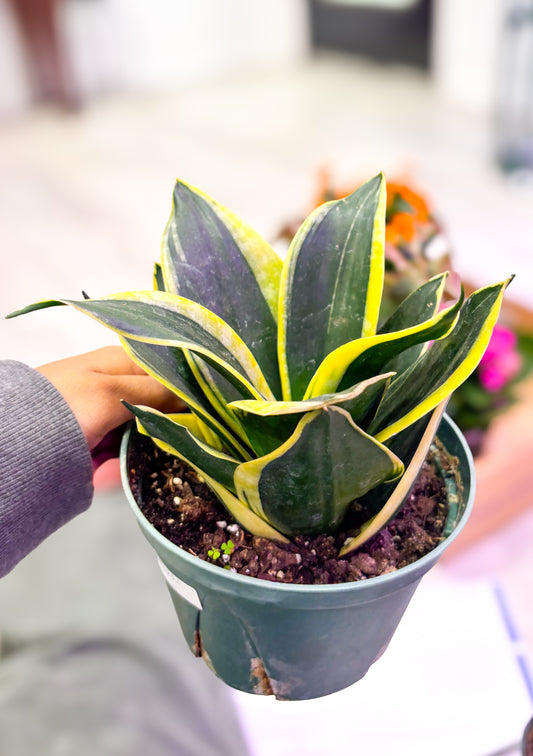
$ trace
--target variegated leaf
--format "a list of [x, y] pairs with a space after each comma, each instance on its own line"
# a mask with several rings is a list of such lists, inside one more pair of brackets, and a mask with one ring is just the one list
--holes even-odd
[[299, 414], [323, 408], [330, 405], [339, 405], [349, 411], [351, 406], [366, 407], [375, 393], [382, 395], [394, 373], [390, 372], [385, 374], [373, 377], [339, 393], [324, 395], [310, 399], [295, 401], [236, 400], [231, 403], [231, 408], [261, 416], [274, 416]]
[[174, 190], [172, 212], [165, 231], [162, 247], [162, 265], [166, 290], [200, 303], [225, 321], [238, 333], [254, 355], [275, 396], [280, 396], [279, 375], [277, 360], [277, 306], [282, 262], [278, 255], [260, 235], [239, 217], [198, 189], [181, 181], [177, 181]]
[[379, 440], [384, 441], [429, 412], [452, 393], [475, 369], [484, 353], [498, 317], [505, 288], [512, 278], [497, 284], [491, 285], [478, 290], [469, 297], [462, 308], [456, 325], [446, 338], [437, 341], [405, 372], [392, 382], [369, 429]]
[[273, 451], [288, 439], [295, 429], [298, 422], [305, 413], [329, 406], [339, 406], [350, 414], [355, 423], [364, 430], [373, 418], [393, 373], [388, 373], [370, 379], [339, 393], [318, 397], [313, 399], [289, 402], [270, 402], [255, 400], [234, 401], [230, 406], [241, 417], [250, 445], [258, 456], [263, 456]]
[[33, 304], [12, 314], [11, 317], [36, 310], [59, 305], [69, 305], [92, 317], [125, 338], [151, 343], [172, 346], [197, 352], [207, 361], [214, 364], [243, 394], [257, 398], [275, 399], [254, 357], [242, 340], [223, 320], [199, 304], [166, 292], [141, 291], [113, 295], [99, 299], [81, 300], [49, 300]]
[[154, 268], [153, 280], [154, 282], [154, 291], [165, 291], [165, 285], [164, 281], [162, 268], [159, 263], [155, 263]]
[[200, 356], [186, 350], [185, 357], [196, 380], [213, 408], [224, 423], [244, 443], [250, 445], [244, 428], [235, 412], [228, 405], [242, 396], [242, 392], [237, 389], [234, 385], [215, 369], [204, 361]]
[[199, 473], [235, 520], [245, 529], [255, 535], [282, 542], [288, 542], [288, 539], [270, 524], [250, 510], [248, 506], [233, 495], [234, 486], [232, 472], [236, 461], [201, 442], [189, 429], [195, 425], [190, 416], [180, 421], [184, 424], [179, 425], [171, 419], [178, 420], [178, 415], [167, 419], [167, 424], [161, 419], [166, 417], [148, 408], [138, 407], [125, 403], [129, 410], [137, 416], [137, 424], [140, 432], [151, 436], [159, 448], [171, 455], [179, 457]]
[[146, 407], [130, 405], [127, 401], [123, 403], [137, 419], [139, 430], [152, 438], [157, 442], [163, 442], [167, 447], [172, 449], [173, 454], [208, 475], [226, 488], [235, 493], [234, 472], [239, 464], [237, 460], [222, 452], [209, 446], [194, 433], [195, 427], [194, 416], [184, 413], [182, 417], [174, 414], [173, 419], [156, 410]]
[[[249, 459], [250, 455], [235, 438], [231, 436], [227, 428], [215, 418], [215, 414], [224, 414], [226, 408], [221, 408], [222, 412], [213, 413], [214, 402], [202, 381], [196, 375], [194, 365], [195, 358], [200, 361], [199, 357], [188, 350], [131, 341], [130, 356], [140, 364], [136, 351], [135, 344], [140, 345], [141, 350], [145, 352], [160, 352], [162, 356], [158, 361], [161, 370], [168, 373], [177, 361], [181, 368], [181, 372], [186, 373], [188, 386], [195, 386], [195, 394], [194, 401], [190, 402], [190, 396], [186, 400], [182, 394], [176, 391], [192, 409], [205, 418], [202, 422], [198, 416], [198, 423], [204, 422], [204, 433], [208, 433], [211, 445], [222, 447], [221, 437], [229, 445], [232, 451], [245, 459]], [[162, 266], [157, 262], [154, 267], [154, 290], [159, 291], [166, 291]], [[218, 381], [224, 381], [233, 391], [235, 396], [242, 395], [231, 384], [213, 370], [212, 372]], [[174, 389], [166, 380], [161, 380], [161, 372], [156, 377], [169, 388]], [[232, 426], [235, 420], [231, 415], [229, 425]], [[124, 347], [128, 344], [127, 339], [122, 339]], [[212, 428], [216, 428], [219, 436], [213, 433]], [[210, 400], [205, 402], [206, 397]]]
[[[175, 361], [179, 362], [187, 376], [189, 385], [194, 385], [197, 390], [195, 394], [201, 398], [201, 406], [199, 414], [204, 416], [204, 433], [209, 435], [211, 446], [221, 444], [220, 437], [224, 438], [227, 444], [229, 431], [222, 425], [222, 433], [217, 429], [221, 436], [215, 436], [211, 429], [220, 425], [218, 420], [214, 418], [213, 407], [218, 410], [217, 415], [230, 414], [225, 412], [225, 406], [217, 407], [210, 392], [206, 388], [204, 381], [197, 376], [194, 364], [195, 360], [199, 362], [200, 358], [189, 351], [172, 347], [165, 347], [157, 345], [141, 344], [143, 351], [158, 350], [165, 353], [165, 357], [160, 361], [160, 368], [168, 371]], [[154, 267], [154, 290], [159, 291], [166, 291], [162, 266], [157, 262]], [[235, 453], [236, 449], [243, 458], [251, 458], [236, 439], [230, 436], [229, 443]], [[212, 369], [213, 380], [224, 382], [233, 392], [233, 397], [242, 395], [234, 386], [227, 381]], [[230, 415], [228, 424], [234, 428], [234, 417]], [[131, 358], [136, 359], [135, 348], [131, 348]], [[196, 397], [196, 406], [192, 405], [192, 409], [198, 411], [198, 401]], [[203, 362], [205, 372], [209, 369], [207, 364]], [[206, 408], [210, 408], [210, 414], [206, 417]], [[132, 346], [141, 343], [130, 341]], [[162, 380], [164, 384], [171, 388], [166, 381]], [[205, 394], [210, 401], [205, 402]], [[187, 405], [191, 407], [191, 402], [187, 401]], [[202, 422], [198, 416], [197, 423]]]
[[190, 430], [198, 439], [219, 452], [224, 452], [224, 448], [219, 437], [213, 433], [207, 424], [199, 417], [192, 412], [183, 412], [179, 413], [170, 413], [166, 415], [170, 420]]
[[284, 264], [281, 281], [278, 347], [283, 396], [285, 400], [304, 398], [307, 386], [317, 367], [326, 356], [341, 345], [361, 337], [373, 336], [376, 331], [383, 284], [385, 215], [386, 193], [384, 176], [380, 175], [365, 184], [347, 198], [324, 204], [308, 217], [295, 236]]
[[402, 330], [360, 339], [341, 346], [325, 358], [314, 375], [306, 392], [306, 398], [343, 389], [345, 385], [351, 385], [381, 371], [384, 366], [389, 364], [392, 358], [414, 345], [445, 336], [454, 325], [463, 302], [463, 293], [457, 302], [424, 322]]
[[[409, 294], [397, 308], [379, 330], [379, 334], [391, 333], [415, 326], [433, 317], [438, 311], [447, 282], [448, 273], [446, 272], [434, 277]], [[412, 365], [427, 347], [427, 343], [422, 343], [409, 348], [397, 355], [386, 365], [387, 369], [399, 374]]]
[[414, 453], [408, 449], [408, 443], [400, 444], [396, 446], [408, 451], [409, 460], [405, 460], [407, 465], [404, 473], [396, 485], [388, 485], [384, 492], [382, 485], [376, 489], [376, 501], [372, 503], [372, 492], [363, 498], [363, 502], [367, 501], [376, 513], [373, 517], [364, 524], [357, 535], [346, 540], [338, 556], [345, 556], [364, 544], [391, 520], [398, 512], [410, 491], [426, 458], [436, 433], [446, 406], [446, 401], [444, 401], [434, 409], [432, 414], [427, 416], [411, 437], [411, 442], [420, 439]]
[[389, 450], [358, 428], [345, 410], [332, 406], [308, 413], [300, 420], [293, 435], [280, 447], [264, 457], [239, 465], [234, 475], [238, 497], [247, 503], [255, 513], [271, 522], [280, 532], [290, 535], [301, 533], [309, 534], [334, 530], [341, 522], [351, 501], [385, 480], [392, 480], [403, 472], [402, 462]]
[[182, 399], [192, 412], [199, 417], [220, 440], [223, 446], [227, 448], [230, 453], [242, 460], [250, 459], [250, 453], [220, 420], [214, 411], [212, 405], [207, 401], [190, 368], [185, 355], [181, 349], [159, 344], [153, 344], [122, 338], [121, 342], [128, 355], [149, 374]]
[[290, 415], [264, 416], [248, 413], [244, 414], [237, 410], [236, 415], [240, 418], [242, 425], [245, 429], [248, 442], [256, 457], [261, 457], [272, 452], [283, 444], [293, 433], [301, 417], [295, 414]]

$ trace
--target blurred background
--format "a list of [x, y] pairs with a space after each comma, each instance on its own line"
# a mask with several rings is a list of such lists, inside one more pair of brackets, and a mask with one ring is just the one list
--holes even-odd
[[[199, 186], [253, 223], [270, 240], [284, 221], [307, 213], [316, 195], [317, 172], [326, 166], [334, 183], [348, 188], [384, 169], [389, 179], [409, 181], [421, 190], [447, 230], [458, 270], [476, 285], [517, 274], [507, 296], [531, 306], [533, 124], [531, 82], [533, 66], [532, 2], [414, 0], [271, 0], [267, 4], [245, 0], [183, 2], [162, 0], [0, 0], [0, 208], [3, 311], [8, 311], [36, 298], [78, 295], [83, 287], [91, 296], [151, 285], [151, 267], [169, 210], [173, 180], [177, 175]], [[2, 351], [36, 363], [106, 340], [107, 334], [62, 311], [0, 324]], [[57, 324], [54, 339], [49, 339], [50, 323]]]
[[[151, 288], [152, 268], [170, 209], [172, 186], [177, 175], [202, 188], [245, 218], [282, 251], [281, 230], [312, 209], [327, 172], [330, 185], [348, 190], [383, 169], [391, 180], [409, 185], [423, 195], [446, 237], [442, 251], [452, 251], [453, 266], [470, 285], [477, 286], [517, 274], [508, 291], [508, 322], [520, 331], [533, 333], [533, 2], [529, 0], [345, 0], [195, 0], [0, 0], [0, 300], [4, 314], [40, 298], [79, 297], [82, 288], [93, 297], [126, 290]], [[533, 574], [529, 545], [533, 538], [531, 486], [527, 478], [533, 421], [533, 393], [526, 380], [512, 409], [496, 421], [479, 464], [478, 513], [447, 569], [458, 578], [498, 577], [505, 586], [529, 650], [533, 650]], [[0, 320], [1, 356], [35, 365], [112, 342], [105, 329], [65, 309], [52, 309], [16, 320]], [[7, 607], [27, 584], [32, 557], [1, 586]]]

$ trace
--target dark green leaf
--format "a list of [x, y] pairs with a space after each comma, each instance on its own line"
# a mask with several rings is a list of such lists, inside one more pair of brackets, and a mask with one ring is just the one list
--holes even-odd
[[332, 391], [338, 391], [372, 376], [383, 372], [383, 368], [397, 355], [414, 345], [444, 336], [453, 326], [463, 302], [462, 296], [454, 305], [442, 311], [423, 323], [391, 333], [386, 333], [351, 342], [340, 347], [326, 357], [313, 377], [306, 392], [306, 398]]
[[452, 393], [472, 372], [479, 362], [487, 346], [499, 313], [504, 290], [508, 284], [508, 280], [478, 290], [465, 301], [454, 329], [444, 338], [433, 343], [414, 365], [392, 382], [369, 429], [371, 433], [381, 440], [385, 440], [429, 412]]
[[[372, 502], [371, 509], [375, 514], [361, 528], [360, 532], [355, 536], [347, 539], [340, 552], [339, 556], [345, 556], [366, 542], [389, 522], [399, 510], [407, 497], [417, 477], [421, 467], [426, 458], [442, 417], [446, 404], [445, 400], [434, 409], [425, 422], [421, 423], [403, 439], [405, 447], [409, 446], [408, 455], [410, 459], [402, 476], [396, 484], [387, 487], [379, 486], [376, 492], [376, 500]], [[413, 455], [412, 451], [412, 445], [419, 442]], [[370, 493], [364, 500], [368, 503], [372, 498]]]
[[[403, 301], [380, 329], [379, 333], [391, 333], [415, 326], [432, 318], [438, 310], [446, 284], [447, 273], [443, 273], [431, 279], [416, 289]], [[427, 346], [423, 342], [403, 351], [386, 364], [387, 369], [400, 374], [416, 361]]]
[[129, 292], [92, 300], [51, 300], [34, 304], [12, 315], [57, 305], [67, 304], [91, 316], [125, 338], [176, 347], [197, 352], [207, 360], [213, 360], [219, 369], [233, 384], [242, 388], [245, 396], [251, 394], [257, 398], [274, 399], [273, 395], [253, 355], [238, 335], [220, 318], [199, 304], [166, 292]]
[[295, 429], [297, 424], [304, 414], [328, 406], [339, 406], [350, 414], [355, 423], [364, 431], [373, 418], [393, 374], [389, 373], [382, 376], [377, 376], [339, 393], [317, 397], [313, 399], [289, 402], [270, 402], [254, 400], [234, 402], [231, 407], [240, 419], [252, 447], [258, 456], [263, 456], [273, 451], [288, 439]]
[[341, 345], [363, 336], [374, 335], [376, 330], [383, 283], [384, 259], [385, 180], [380, 174], [346, 198], [323, 205], [310, 215], [295, 236], [284, 264], [281, 287], [279, 329], [279, 349], [283, 396], [285, 400], [303, 398], [310, 380], [318, 366], [327, 355]]
[[332, 405], [324, 410], [307, 413], [300, 421], [294, 433], [286, 443], [267, 456], [239, 465], [235, 473], [235, 482], [239, 498], [245, 500], [256, 514], [265, 516], [279, 531], [289, 535], [300, 533], [308, 534], [335, 530], [344, 517], [349, 503], [383, 481], [393, 479], [403, 472], [402, 462], [386, 448], [355, 425], [348, 413]]
[[275, 396], [280, 396], [279, 376], [277, 356], [277, 302], [282, 263], [278, 255], [257, 232], [234, 214], [196, 188], [179, 181], [175, 185], [172, 212], [164, 234], [162, 253], [162, 264], [166, 289], [201, 304], [224, 320], [239, 334], [254, 355]]
[[154, 344], [121, 338], [123, 346], [132, 359], [147, 372], [180, 397], [195, 414], [199, 416], [220, 439], [223, 445], [235, 456], [240, 459], [250, 459], [249, 453], [221, 421], [204, 395], [194, 375], [182, 350], [177, 348], [159, 344]]
[[154, 268], [154, 289], [157, 291], [166, 291], [165, 287], [162, 268], [159, 263], [155, 263]]
[[196, 437], [188, 428], [181, 425], [159, 412], [145, 407], [135, 406], [123, 402], [139, 421], [144, 431], [153, 438], [161, 441], [172, 449], [177, 456], [204, 472], [226, 488], [235, 494], [234, 473], [238, 465], [238, 461], [209, 446]]

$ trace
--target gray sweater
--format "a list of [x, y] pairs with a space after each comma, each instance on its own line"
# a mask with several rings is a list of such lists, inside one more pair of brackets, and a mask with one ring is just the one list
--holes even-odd
[[[119, 622], [111, 634], [102, 619], [85, 634], [72, 636], [65, 629], [55, 637], [21, 639], [9, 637], [10, 624], [3, 615], [0, 632], [7, 630], [0, 660], [0, 749], [2, 756], [52, 756], [61, 752], [81, 756], [202, 756], [213, 753], [225, 756], [248, 754], [227, 689], [191, 653], [184, 639], [175, 638], [174, 622], [169, 610], [169, 634], [163, 618], [155, 631], [152, 621], [145, 639], [142, 618], [131, 628]], [[21, 363], [0, 361], [0, 577], [12, 569], [25, 555], [58, 528], [90, 505], [93, 491], [91, 455], [77, 421], [61, 395], [43, 376]], [[142, 606], [148, 607], [152, 598], [150, 581], [134, 587]], [[99, 616], [100, 600], [93, 608], [93, 619]]]
[[85, 439], [76, 419], [62, 396], [44, 376], [24, 364], [13, 361], [0, 361], [0, 577], [6, 574], [25, 556], [49, 535], [89, 506], [93, 493], [91, 456]]

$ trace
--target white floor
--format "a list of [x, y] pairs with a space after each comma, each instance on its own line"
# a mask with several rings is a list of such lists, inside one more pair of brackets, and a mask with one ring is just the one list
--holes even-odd
[[[113, 98], [96, 103], [80, 115], [70, 117], [46, 108], [1, 129], [0, 140], [0, 299], [3, 314], [41, 298], [78, 297], [83, 288], [90, 296], [151, 287], [153, 261], [158, 257], [160, 237], [169, 212], [173, 179], [178, 175], [203, 188], [254, 224], [268, 238], [273, 238], [281, 223], [309, 210], [317, 168], [327, 164], [341, 183], [356, 183], [384, 169], [390, 178], [409, 178], [432, 199], [451, 237], [457, 268], [480, 284], [517, 274], [508, 295], [533, 307], [533, 184], [505, 180], [494, 167], [492, 126], [483, 119], [451, 110], [440, 101], [426, 78], [417, 72], [375, 66], [340, 57], [322, 57], [296, 68], [143, 99]], [[533, 510], [498, 534], [441, 568], [458, 578], [500, 578], [528, 650], [533, 657]], [[34, 365], [110, 342], [107, 331], [67, 309], [52, 309], [12, 321], [0, 320], [0, 358], [16, 358]]]
[[343, 752], [349, 742], [348, 753], [405, 756], [506, 756], [519, 753], [518, 743], [526, 721], [531, 717], [532, 702], [517, 665], [515, 644], [511, 643], [494, 587], [489, 581], [454, 580], [435, 569], [421, 582], [386, 652], [361, 681], [340, 692], [318, 699], [289, 703], [233, 691], [233, 698], [252, 756], [293, 756], [296, 752], [314, 756]]

